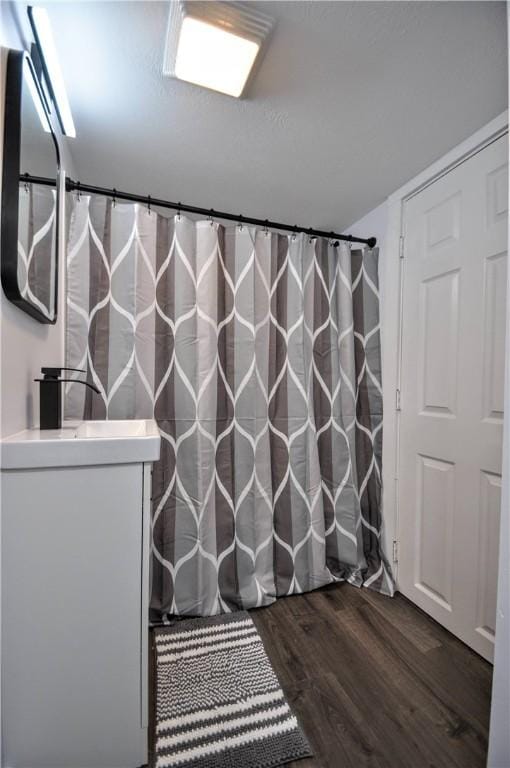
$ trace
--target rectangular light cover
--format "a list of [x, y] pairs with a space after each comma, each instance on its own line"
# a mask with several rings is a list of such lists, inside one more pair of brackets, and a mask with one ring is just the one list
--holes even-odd
[[236, 97], [241, 96], [262, 44], [272, 25], [272, 20], [261, 14], [255, 13], [240, 3], [206, 2], [197, 1], [190, 3], [181, 1], [171, 3], [171, 8], [163, 71], [167, 75]]
[[47, 11], [41, 7], [29, 7], [29, 16], [33, 31], [48, 73], [55, 104], [62, 130], [68, 137], [75, 137], [76, 133], [61, 69]]
[[233, 34], [220, 28], [187, 16], [183, 21], [178, 47], [175, 66], [175, 74], [177, 78], [234, 96], [239, 97], [242, 92], [259, 48], [256, 43]]

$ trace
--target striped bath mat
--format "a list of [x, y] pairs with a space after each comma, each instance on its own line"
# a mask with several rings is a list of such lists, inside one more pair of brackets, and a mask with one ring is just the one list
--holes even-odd
[[271, 768], [312, 754], [309, 746], [285, 699], [253, 621], [245, 611], [218, 617], [180, 621], [170, 628], [156, 629], [156, 676], [157, 680], [155, 762], [156, 768]]

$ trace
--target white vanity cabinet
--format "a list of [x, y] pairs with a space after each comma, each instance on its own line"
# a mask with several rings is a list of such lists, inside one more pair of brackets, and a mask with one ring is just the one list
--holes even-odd
[[152, 421], [145, 434], [136, 436], [82, 438], [68, 435], [27, 432], [2, 442], [2, 735], [4, 768], [137, 768], [147, 762], [148, 670], [148, 626], [151, 464], [159, 455], [159, 435]]

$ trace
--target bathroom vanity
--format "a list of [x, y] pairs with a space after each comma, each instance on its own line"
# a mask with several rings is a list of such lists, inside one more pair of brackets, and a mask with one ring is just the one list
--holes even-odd
[[3, 765], [7, 768], [137, 768], [147, 762], [148, 674], [148, 616], [149, 582], [151, 464], [159, 458], [160, 436], [154, 420], [65, 423], [61, 430], [27, 430], [2, 441], [2, 675]]

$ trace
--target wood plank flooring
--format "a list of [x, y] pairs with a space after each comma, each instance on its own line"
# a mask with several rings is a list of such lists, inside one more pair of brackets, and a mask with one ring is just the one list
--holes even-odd
[[403, 597], [388, 598], [365, 589], [360, 590], [347, 584], [336, 584], [311, 593], [281, 599], [268, 608], [250, 611], [286, 695], [312, 746], [314, 757], [288, 764], [288, 768], [476, 768], [486, 765], [492, 667]]

